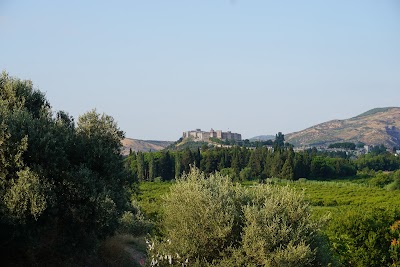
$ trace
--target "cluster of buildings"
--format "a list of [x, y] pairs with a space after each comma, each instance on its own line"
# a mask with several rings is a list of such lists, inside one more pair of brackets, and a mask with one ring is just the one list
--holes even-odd
[[210, 138], [216, 138], [224, 141], [228, 140], [241, 141], [241, 134], [237, 133], [232, 133], [231, 131], [223, 132], [222, 130], [218, 130], [214, 131], [212, 128], [209, 132], [203, 131], [201, 131], [201, 129], [195, 129], [197, 130], [187, 131], [183, 132], [183, 138], [187, 138], [191, 137], [196, 141], [209, 141]]

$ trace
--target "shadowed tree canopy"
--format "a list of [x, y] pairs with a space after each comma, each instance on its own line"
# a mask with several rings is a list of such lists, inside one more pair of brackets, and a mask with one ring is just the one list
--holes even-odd
[[127, 196], [124, 192], [130, 181], [129, 176], [125, 170], [120, 152], [121, 145], [120, 140], [125, 136], [112, 117], [92, 110], [79, 118], [77, 123], [65, 112], [54, 113], [44, 94], [33, 88], [32, 82], [11, 77], [4, 71], [0, 77], [0, 237], [0, 251], [10, 258], [15, 253], [24, 256], [28, 250], [34, 255], [42, 253], [46, 250], [62, 250], [66, 258], [69, 251], [75, 251], [79, 248], [88, 249], [99, 239], [113, 233], [118, 224], [118, 218], [127, 205]]

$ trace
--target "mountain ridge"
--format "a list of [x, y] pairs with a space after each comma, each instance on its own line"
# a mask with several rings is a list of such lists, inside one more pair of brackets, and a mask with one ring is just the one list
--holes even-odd
[[[341, 142], [351, 142], [356, 143], [361, 142], [370, 145], [377, 145], [384, 144], [387, 148], [396, 147], [400, 147], [400, 107], [382, 107], [369, 110], [354, 117], [347, 119], [336, 119], [314, 125], [303, 130], [291, 133], [285, 134], [286, 141], [298, 147], [305, 146], [327, 146], [332, 143]], [[146, 152], [151, 151], [158, 151], [163, 149], [174, 143], [173, 141], [142, 140], [129, 138], [125, 138], [122, 142], [123, 146], [122, 154], [127, 155], [130, 150], [137, 152], [138, 151]], [[260, 135], [249, 139], [253, 141], [258, 140], [270, 139], [274, 140], [275, 136], [271, 135]]]
[[291, 133], [285, 135], [287, 141], [297, 146], [309, 146], [328, 145], [337, 142], [362, 142], [369, 145], [376, 145], [383, 144], [388, 147], [400, 146], [400, 107], [384, 107], [372, 109], [354, 117], [347, 119], [339, 120], [337, 119], [318, 124], [297, 132]]

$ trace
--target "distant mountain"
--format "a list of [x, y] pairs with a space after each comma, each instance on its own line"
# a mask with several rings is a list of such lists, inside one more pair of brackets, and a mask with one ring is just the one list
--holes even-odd
[[136, 152], [140, 151], [143, 152], [154, 151], [158, 151], [163, 149], [173, 143], [173, 142], [169, 141], [165, 141], [145, 140], [141, 140], [128, 138], [124, 138], [126, 139], [122, 140], [123, 148], [122, 154], [125, 155], [129, 154], [130, 149], [133, 149], [131, 150]]
[[259, 135], [261, 136], [256, 136], [249, 139], [251, 141], [260, 141], [275, 140], [275, 135]]
[[298, 132], [287, 134], [285, 136], [286, 141], [297, 146], [311, 146], [326, 145], [337, 142], [362, 142], [366, 144], [373, 145], [383, 144], [387, 147], [400, 146], [400, 107], [387, 107], [385, 108], [375, 108], [350, 119], [340, 120], [334, 120], [319, 124]]

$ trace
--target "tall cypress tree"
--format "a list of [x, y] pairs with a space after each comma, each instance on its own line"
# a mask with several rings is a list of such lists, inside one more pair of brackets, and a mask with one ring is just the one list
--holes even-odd
[[170, 155], [169, 151], [165, 151], [167, 152], [161, 152], [161, 156], [159, 160], [159, 162], [160, 174], [164, 180], [169, 180], [173, 179], [174, 175], [174, 163]]
[[143, 153], [139, 151], [137, 154], [137, 176], [139, 181], [144, 181], [145, 179], [145, 164], [144, 155]]
[[238, 176], [241, 170], [240, 161], [239, 149], [238, 148], [234, 148], [233, 151], [232, 159], [231, 163], [231, 167]]
[[180, 152], [176, 152], [175, 157], [175, 178], [177, 178], [181, 176], [182, 172], [182, 167], [181, 156]]
[[293, 180], [294, 178], [293, 163], [294, 163], [293, 159], [293, 155], [290, 153], [289, 153], [285, 162], [282, 168], [282, 170], [280, 176], [280, 177], [284, 179]]
[[149, 152], [149, 156], [148, 169], [148, 173], [149, 175], [148, 180], [150, 181], [154, 181], [156, 169], [154, 157], [152, 152]]

